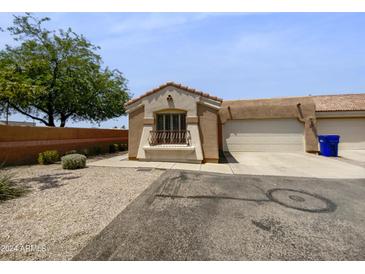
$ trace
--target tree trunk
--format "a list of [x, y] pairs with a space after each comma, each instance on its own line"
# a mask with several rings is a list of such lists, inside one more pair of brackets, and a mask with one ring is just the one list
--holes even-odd
[[48, 117], [48, 122], [47, 126], [54, 127], [55, 127], [54, 118], [53, 114], [49, 114]]
[[60, 127], [65, 127], [67, 118], [71, 116], [69, 115], [68, 115], [61, 113], [61, 116], [60, 121], [61, 119]]
[[61, 114], [61, 120], [60, 118], [61, 123], [60, 121], [60, 127], [65, 127], [66, 122], [66, 118], [65, 115]]
[[58, 63], [56, 59], [55, 67], [53, 71], [53, 77], [52, 81], [48, 95], [48, 100], [47, 104], [48, 112], [48, 126], [55, 127], [54, 118], [54, 89], [56, 81], [58, 68]]

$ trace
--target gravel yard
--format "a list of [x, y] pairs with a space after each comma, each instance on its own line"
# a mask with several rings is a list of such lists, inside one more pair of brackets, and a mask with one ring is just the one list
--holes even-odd
[[160, 170], [138, 171], [133, 168], [93, 167], [77, 170], [63, 170], [59, 164], [44, 166], [35, 165], [10, 168], [11, 172], [15, 173], [17, 182], [31, 190], [25, 196], [0, 203], [0, 260], [69, 260], [76, 254], [96, 235], [107, 225], [135, 198], [164, 172]]

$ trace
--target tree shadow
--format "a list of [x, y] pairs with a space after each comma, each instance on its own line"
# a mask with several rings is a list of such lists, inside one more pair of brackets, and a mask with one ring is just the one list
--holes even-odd
[[36, 177], [24, 178], [16, 180], [20, 183], [20, 184], [25, 186], [26, 187], [30, 185], [28, 184], [35, 182], [41, 191], [49, 189], [56, 188], [60, 187], [65, 184], [65, 180], [66, 181], [77, 179], [81, 177], [82, 176], [76, 176], [72, 174], [74, 173], [68, 172], [62, 172], [64, 173], [60, 173], [41, 175]]

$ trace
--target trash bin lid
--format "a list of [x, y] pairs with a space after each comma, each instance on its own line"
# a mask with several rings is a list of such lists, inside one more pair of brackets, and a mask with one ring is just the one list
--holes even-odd
[[320, 141], [321, 143], [321, 141], [332, 142], [339, 142], [340, 138], [340, 136], [338, 135], [319, 135], [318, 137]]

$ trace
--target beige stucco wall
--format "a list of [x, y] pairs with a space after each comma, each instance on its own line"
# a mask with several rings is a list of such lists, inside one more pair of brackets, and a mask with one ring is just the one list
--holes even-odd
[[218, 162], [219, 157], [218, 146], [218, 110], [212, 108], [202, 104], [198, 104], [199, 129], [200, 133], [202, 148], [203, 152], [204, 162]]
[[[145, 118], [154, 118], [154, 113], [166, 109], [178, 109], [186, 111], [188, 117], [197, 116], [197, 108], [196, 103], [200, 100], [200, 96], [195, 94], [190, 93], [173, 87], [166, 87], [160, 91], [142, 99], [140, 103], [145, 106]], [[170, 94], [173, 99], [171, 102], [166, 99]]]
[[129, 123], [128, 144], [128, 155], [129, 159], [136, 159], [137, 157], [138, 150], [142, 132], [143, 128], [144, 116], [144, 107], [142, 106], [129, 113]]

